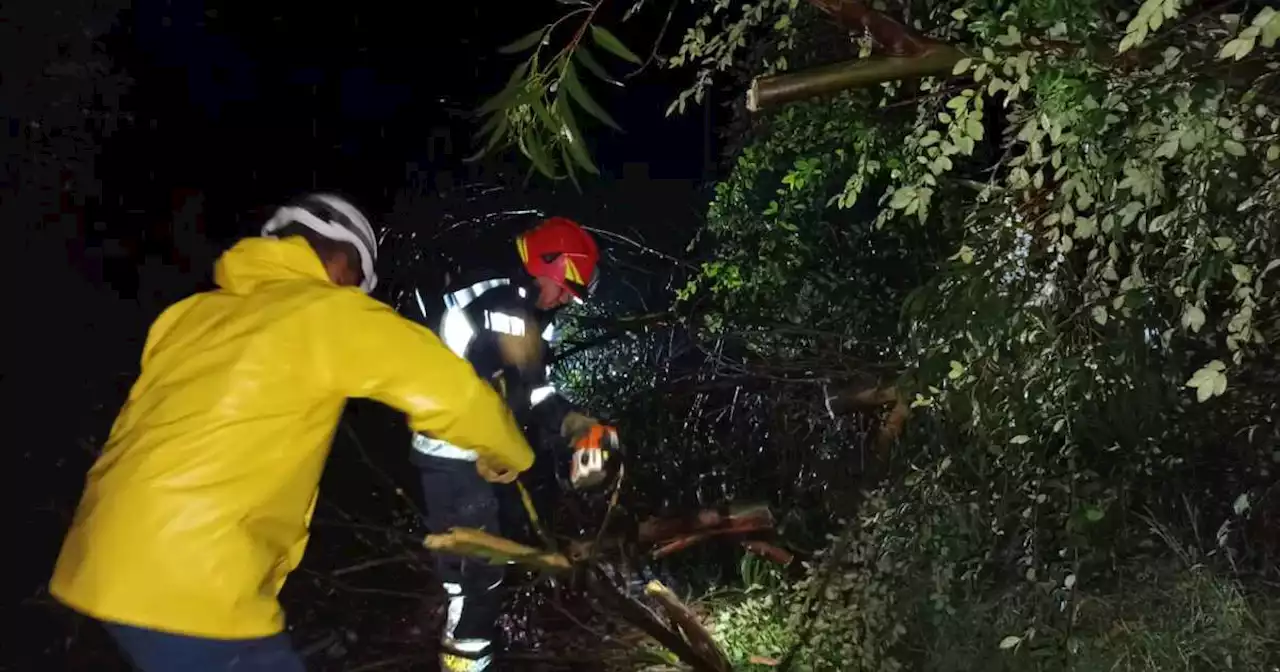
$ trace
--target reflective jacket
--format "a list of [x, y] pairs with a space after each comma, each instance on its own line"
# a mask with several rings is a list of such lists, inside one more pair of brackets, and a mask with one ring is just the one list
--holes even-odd
[[[403, 313], [433, 329], [451, 350], [469, 361], [478, 374], [498, 388], [520, 423], [541, 438], [568, 437], [580, 430], [582, 422], [592, 420], [578, 413], [574, 405], [556, 391], [548, 379], [549, 345], [554, 335], [554, 311], [540, 311], [534, 303], [538, 289], [523, 272], [504, 273], [478, 269], [469, 272], [447, 289], [443, 296], [430, 303], [415, 289], [414, 299], [401, 308]], [[416, 433], [412, 439], [416, 456], [468, 462], [476, 459], [475, 452], [461, 447], [441, 436]]]
[[143, 351], [141, 373], [115, 422], [104, 450], [88, 474], [85, 490], [51, 579], [50, 592], [69, 606], [98, 619], [173, 632], [216, 638], [253, 638], [281, 632], [284, 619], [276, 595], [303, 555], [322, 470], [346, 398], [371, 398], [406, 412], [411, 427], [473, 450], [497, 464], [522, 471], [532, 466], [533, 454], [511, 414], [494, 390], [427, 330], [353, 288], [335, 287], [315, 254], [302, 238], [243, 240], [219, 259], [214, 270], [219, 290], [193, 296], [169, 308], [152, 325]]

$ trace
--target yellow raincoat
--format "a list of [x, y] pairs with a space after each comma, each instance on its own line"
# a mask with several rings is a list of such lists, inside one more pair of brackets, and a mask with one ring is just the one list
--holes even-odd
[[533, 454], [499, 395], [429, 332], [355, 289], [334, 286], [314, 251], [301, 238], [261, 239], [243, 240], [219, 258], [214, 271], [220, 290], [196, 295], [169, 308], [152, 325], [143, 351], [141, 373], [113, 427], [103, 453], [88, 474], [86, 488], [49, 584], [53, 596], [77, 610], [102, 620], [203, 637], [233, 639], [269, 636], [284, 629], [277, 593], [303, 555], [320, 477], [346, 398], [371, 398], [406, 412], [411, 428], [476, 451], [494, 464], [522, 471], [532, 466]]

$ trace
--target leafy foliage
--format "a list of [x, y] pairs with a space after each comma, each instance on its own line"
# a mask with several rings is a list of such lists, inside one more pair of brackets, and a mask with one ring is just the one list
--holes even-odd
[[[518, 39], [498, 51], [505, 54], [528, 54], [524, 61], [513, 70], [505, 87], [479, 107], [477, 113], [488, 118], [475, 134], [482, 147], [472, 160], [515, 145], [537, 172], [550, 179], [568, 178], [577, 183], [577, 172], [599, 173], [580, 129], [578, 114], [583, 112], [613, 129], [622, 130], [608, 112], [595, 101], [579, 73], [584, 71], [600, 82], [617, 87], [623, 86], [596, 57], [592, 47], [636, 66], [642, 65], [642, 60], [605, 27], [593, 23], [602, 0], [592, 5], [577, 6], [556, 20]], [[548, 48], [560, 28], [573, 26], [572, 36], [558, 51]]]
[[[738, 662], [787, 656], [811, 669], [1090, 669], [1119, 660], [1153, 669], [1202, 664], [1226, 669], [1274, 662], [1275, 640], [1254, 616], [1280, 547], [1263, 529], [1277, 514], [1277, 341], [1280, 249], [1274, 217], [1280, 161], [1275, 12], [1267, 7], [1245, 17], [1189, 8], [1177, 0], [1149, 0], [1124, 10], [1103, 2], [912, 2], [911, 21], [922, 31], [967, 53], [948, 77], [891, 82], [791, 106], [756, 122], [717, 192], [694, 246], [706, 259], [678, 293], [677, 308], [703, 354], [699, 388], [753, 381], [816, 427], [834, 428], [849, 420], [837, 407], [849, 388], [893, 382], [913, 409], [907, 433], [887, 459], [885, 478], [858, 509], [800, 582], [722, 602], [716, 634]], [[746, 56], [757, 74], [783, 69], [812, 47], [793, 27], [812, 24], [813, 8], [794, 2], [737, 3], [708, 2], [668, 65], [694, 68], [693, 82], [671, 107], [679, 113]], [[703, 393], [692, 400], [644, 401], [649, 424], [682, 422], [741, 450], [783, 441], [748, 442], [707, 417], [722, 410]], [[845, 433], [816, 431], [802, 438], [818, 454], [856, 460], [858, 444]], [[818, 499], [825, 513], [845, 514], [848, 497]], [[1177, 533], [1155, 523], [1178, 519]]]

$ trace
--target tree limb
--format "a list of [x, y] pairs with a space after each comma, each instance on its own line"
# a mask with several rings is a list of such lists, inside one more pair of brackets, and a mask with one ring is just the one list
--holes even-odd
[[915, 78], [948, 72], [964, 55], [958, 50], [945, 44], [936, 44], [918, 56], [877, 56], [829, 65], [798, 72], [759, 77], [753, 80], [747, 95], [747, 109], [753, 112], [804, 99], [877, 84], [888, 81]]
[[589, 566], [585, 574], [587, 589], [600, 600], [612, 606], [630, 624], [642, 630], [682, 661], [698, 672], [724, 672], [729, 668], [720, 668], [692, 646], [678, 633], [666, 627], [648, 607], [621, 593], [597, 566]]
[[425, 537], [423, 545], [431, 551], [484, 558], [495, 564], [514, 562], [550, 571], [561, 572], [569, 570], [572, 566], [568, 558], [558, 553], [547, 552], [527, 546], [471, 528], [451, 528], [448, 532], [441, 534], [430, 534]]
[[723, 652], [693, 612], [671, 591], [659, 581], [653, 580], [646, 585], [645, 593], [656, 601], [692, 647], [719, 670], [730, 672], [733, 667]]

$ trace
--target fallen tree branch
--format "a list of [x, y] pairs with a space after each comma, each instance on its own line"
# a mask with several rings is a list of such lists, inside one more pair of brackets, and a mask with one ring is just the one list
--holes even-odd
[[659, 581], [653, 580], [646, 585], [645, 593], [659, 604], [670, 620], [694, 649], [719, 670], [726, 672], [732, 671], [732, 665], [698, 618], [675, 594]]
[[537, 549], [471, 528], [451, 528], [448, 532], [441, 534], [428, 534], [422, 543], [427, 549], [437, 552], [483, 558], [494, 564], [502, 564], [512, 562], [554, 572], [565, 572], [573, 566], [567, 558], [561, 554]]
[[716, 536], [737, 535], [774, 529], [772, 524], [764, 525], [753, 523], [743, 523], [735, 526], [685, 535], [665, 543], [651, 552], [651, 556], [655, 559], [659, 559], [688, 548]]
[[597, 566], [591, 565], [587, 570], [585, 577], [588, 590], [599, 599], [612, 607], [629, 623], [643, 631], [682, 661], [698, 672], [725, 672], [726, 668], [720, 668], [712, 661], [706, 659], [703, 654], [695, 649], [678, 633], [666, 627], [649, 608], [620, 592]]

